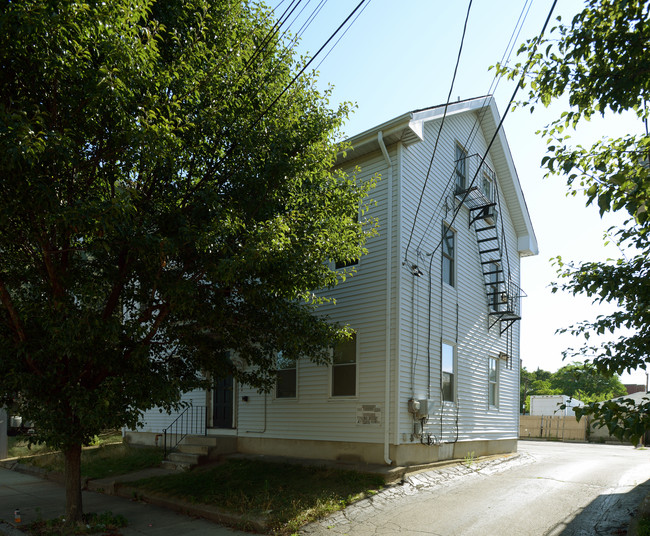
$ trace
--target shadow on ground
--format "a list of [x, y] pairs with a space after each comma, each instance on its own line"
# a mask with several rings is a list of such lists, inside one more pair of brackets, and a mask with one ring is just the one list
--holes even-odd
[[[640, 504], [650, 493], [650, 479], [625, 493], [602, 494], [585, 507], [581, 509], [569, 519], [564, 520], [547, 532], [544, 536], [607, 536], [626, 535], [631, 521], [636, 515]], [[568, 496], [566, 501], [570, 501], [572, 497]]]

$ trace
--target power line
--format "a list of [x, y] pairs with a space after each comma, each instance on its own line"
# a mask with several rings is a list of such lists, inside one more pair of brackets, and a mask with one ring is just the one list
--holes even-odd
[[[471, 189], [472, 188], [490, 150], [500, 131], [504, 121], [511, 107], [519, 88], [523, 86], [523, 82], [528, 70], [534, 59], [534, 53], [532, 53], [522, 71], [520, 79], [514, 90], [507, 106], [493, 135], [472, 179], [469, 186], [464, 193], [461, 201], [454, 211], [454, 215], [449, 225], [452, 226]], [[558, 0], [554, 0], [546, 20], [537, 40], [539, 42], [549, 22]], [[433, 256], [442, 243], [442, 238], [432, 252], [427, 255]]]
[[[253, 123], [248, 128], [253, 130], [301, 76], [311, 64], [355, 14], [363, 4], [371, 0], [361, 0], [354, 9], [339, 26], [329, 37], [326, 41], [273, 100], [261, 113]], [[283, 15], [284, 20], [280, 26], [276, 23], [265, 39], [265, 48], [270, 41], [269, 36], [273, 36], [277, 35], [277, 30], [287, 19], [296, 8], [300, 1], [294, 5], [295, 0], [293, 0], [284, 12]], [[224, 163], [238, 145], [238, 141], [234, 140], [219, 160]], [[203, 178], [194, 185], [186, 195], [186, 198], [197, 190], [203, 181]], [[235, 125], [235, 120], [223, 130], [227, 132]], [[242, 77], [245, 72], [240, 74], [238, 81]], [[259, 52], [258, 54], [253, 56], [259, 57]], [[216, 174], [216, 170], [211, 173]]]
[[434, 147], [418, 202], [406, 248], [405, 247], [404, 264], [405, 264], [417, 221], [418, 216], [430, 174], [441, 133], [443, 127], [455, 81], [463, 47], [470, 13], [472, 4], [472, 0], [470, 0], [468, 6], [460, 44], [458, 52], [454, 71], [447, 99], [444, 110], [442, 119], [435, 142]]
[[[513, 50], [518, 37], [528, 16], [532, 4], [532, 0], [526, 0], [521, 10], [516, 24], [512, 32], [501, 59], [501, 63], [508, 62]], [[446, 197], [446, 193], [453, 181], [455, 173], [453, 169], [443, 191], [443, 195], [439, 199], [435, 207], [415, 250], [419, 251], [422, 243], [426, 237], [432, 223], [437, 216], [440, 208], [441, 201]], [[475, 120], [465, 143], [465, 147], [471, 146], [478, 132], [478, 126], [488, 110], [483, 106]], [[497, 89], [501, 79], [496, 73], [485, 95], [484, 101], [484, 105], [488, 99]]]
[[367, 0], [361, 0], [354, 9], [339, 26], [336, 30], [310, 59], [300, 70], [281, 92], [277, 96], [271, 103], [260, 115], [257, 119], [251, 126], [251, 128], [255, 128], [263, 118], [275, 105], [280, 99], [290, 88], [322, 51], [346, 24], [359, 9]]
[[339, 43], [347, 33], [361, 15], [370, 4], [371, 0], [368, 1], [368, 2], [357, 15], [354, 19], [339, 38], [333, 45], [327, 53], [316, 66], [315, 69], [317, 71], [321, 64], [326, 60], [329, 55]]

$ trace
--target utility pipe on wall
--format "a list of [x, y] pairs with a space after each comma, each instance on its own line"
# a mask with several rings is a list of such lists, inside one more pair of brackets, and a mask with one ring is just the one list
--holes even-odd
[[392, 252], [392, 194], [393, 172], [391, 160], [383, 140], [383, 136], [382, 131], [379, 131], [377, 140], [388, 168], [387, 217], [386, 250], [387, 254], [386, 267], [386, 336], [385, 359], [385, 377], [384, 432], [384, 460], [387, 465], [391, 465], [392, 461], [390, 457], [389, 427], [390, 423], [390, 392], [391, 360], [390, 356], [391, 348], [391, 314]]

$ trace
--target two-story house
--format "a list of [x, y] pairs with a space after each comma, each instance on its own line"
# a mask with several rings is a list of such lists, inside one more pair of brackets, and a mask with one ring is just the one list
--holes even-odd
[[[327, 293], [337, 301], [322, 308], [324, 314], [355, 329], [355, 339], [335, 349], [331, 366], [320, 366], [303, 359], [296, 363], [279, 363], [277, 389], [267, 394], [221, 379], [212, 391], [187, 393], [186, 400], [206, 409], [206, 435], [229, 440], [230, 448], [242, 452], [314, 458], [351, 460], [400, 465], [515, 451], [518, 438], [521, 300], [519, 259], [539, 252], [529, 214], [503, 129], [496, 131], [500, 118], [493, 99], [488, 96], [410, 112], [351, 138], [353, 149], [340, 157], [338, 164], [345, 169], [360, 168], [359, 178], [382, 175], [372, 196], [376, 202], [369, 215], [379, 221], [379, 233], [367, 242], [368, 254], [360, 259], [338, 260], [336, 269], [356, 269], [355, 275]], [[128, 432], [134, 442], [151, 442], [176, 418], [154, 411], [145, 414], [146, 427], [140, 432]]]

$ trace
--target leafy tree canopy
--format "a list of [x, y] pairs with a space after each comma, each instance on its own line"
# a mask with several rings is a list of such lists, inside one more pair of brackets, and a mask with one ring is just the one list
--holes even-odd
[[[647, 129], [648, 110], [646, 104], [650, 96], [650, 2], [646, 0], [589, 0], [568, 25], [560, 21], [548, 39], [527, 41], [520, 50], [531, 61], [528, 79], [529, 95], [523, 104], [533, 110], [538, 102], [545, 106], [567, 95], [570, 107], [541, 132], [548, 145], [542, 164], [548, 175], [559, 174], [565, 178], [571, 195], [584, 193], [587, 204], [597, 204], [601, 213], [620, 211], [628, 217], [625, 223], [609, 232], [626, 256], [605, 262], [565, 263], [559, 256], [556, 261], [561, 282], [553, 288], [589, 296], [596, 302], [609, 302], [617, 306], [617, 311], [574, 325], [566, 330], [584, 339], [583, 347], [566, 353], [574, 357], [589, 357], [599, 372], [609, 375], [646, 367], [650, 356], [650, 206], [650, 139]], [[637, 114], [639, 129], [618, 139], [604, 138], [587, 147], [570, 145], [568, 130], [583, 124], [596, 114], [627, 112]], [[628, 408], [621, 408], [621, 412], [593, 405], [578, 413], [595, 415], [598, 421], [634, 441], [639, 437], [639, 430], [650, 427], [649, 405], [631, 413]], [[520, 64], [511, 69], [499, 65], [500, 72], [511, 77], [519, 76], [524, 66]], [[611, 338], [603, 343], [591, 343], [590, 336], [608, 334]]]
[[273, 384], [276, 352], [291, 360], [304, 356], [321, 363], [328, 360], [327, 346], [348, 336], [347, 330], [313, 313], [324, 297], [311, 291], [334, 286], [346, 273], [332, 269], [331, 259], [358, 259], [374, 224], [356, 215], [371, 185], [331, 170], [340, 149], [333, 141], [349, 107], [327, 108], [327, 94], [318, 93], [313, 76], [300, 73], [304, 62], [278, 37], [269, 11], [245, 0], [25, 0], [3, 3], [0, 12], [0, 300], [0, 399], [16, 399], [23, 416], [37, 424], [38, 439], [63, 449], [69, 462], [68, 517], [72, 521], [81, 515], [78, 470], [78, 450], [104, 427], [136, 426], [142, 410], [156, 406], [171, 409], [177, 405], [182, 392], [205, 383], [205, 374], [220, 377], [231, 374], [241, 381], [264, 390]]

